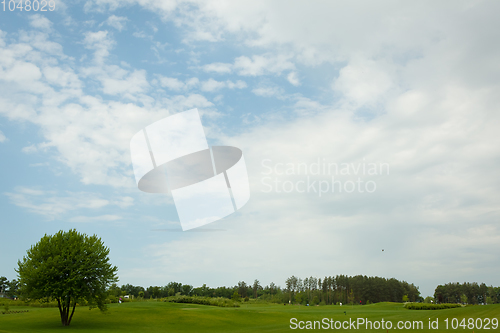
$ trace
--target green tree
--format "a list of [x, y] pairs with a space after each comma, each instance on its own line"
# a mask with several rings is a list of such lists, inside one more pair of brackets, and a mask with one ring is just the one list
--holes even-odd
[[349, 295], [348, 300], [351, 305], [355, 304], [354, 303], [354, 294], [352, 288], [349, 293]]
[[404, 295], [402, 299], [403, 302], [408, 302], [409, 300], [409, 299], [408, 295]]
[[271, 296], [272, 296], [276, 289], [276, 284], [275, 286], [274, 282], [271, 282], [269, 286], [269, 291]]
[[187, 296], [191, 295], [193, 288], [193, 286], [189, 285], [183, 285], [182, 288], [182, 293], [183, 295], [187, 295]]
[[3, 276], [1, 276], [0, 279], [0, 293], [4, 293], [6, 290], [9, 282], [7, 278]]
[[236, 302], [240, 302], [241, 300], [241, 298], [238, 292], [236, 291], [235, 290], [231, 298], [231, 299]]
[[260, 285], [260, 284], [259, 280], [256, 279], [253, 284], [252, 291], [253, 289], [253, 295], [256, 300], [258, 296], [257, 292], [261, 289], [263, 288]]
[[107, 289], [108, 285], [118, 280], [116, 276], [117, 267], [110, 264], [108, 256], [109, 250], [96, 235], [89, 236], [79, 233], [74, 229], [67, 232], [60, 231], [52, 236], [45, 235], [40, 241], [28, 250], [22, 261], [18, 261], [18, 266], [16, 270], [19, 276], [19, 292], [24, 298], [45, 300], [56, 299], [58, 304], [62, 325], [69, 326], [74, 313], [77, 302], [84, 300], [88, 302], [91, 308], [97, 307], [102, 311], [106, 310], [105, 300], [108, 294]]
[[108, 294], [116, 297], [120, 297], [122, 294], [122, 290], [118, 287], [116, 283], [112, 283], [112, 284], [108, 289]]
[[238, 286], [237, 288], [239, 295], [243, 298], [247, 297], [247, 285], [244, 281], [240, 281], [239, 283], [238, 281]]
[[304, 292], [298, 292], [295, 296], [295, 301], [297, 304], [301, 304], [305, 302], [305, 296]]
[[147, 291], [152, 298], [154, 298], [161, 297], [160, 292], [161, 294], [161, 288], [158, 286], [152, 286], [148, 287]]
[[15, 279], [14, 279], [9, 282], [8, 283], [8, 289], [6, 293], [8, 297], [12, 298], [16, 298], [18, 295], [19, 281]]

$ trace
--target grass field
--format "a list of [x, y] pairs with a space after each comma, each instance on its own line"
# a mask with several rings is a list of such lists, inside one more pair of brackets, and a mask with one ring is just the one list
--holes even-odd
[[[326, 306], [312, 307], [269, 304], [244, 304], [239, 308], [223, 308], [211, 306], [157, 302], [132, 302], [134, 303], [111, 304], [107, 313], [103, 314], [96, 309], [90, 310], [86, 307], [77, 308], [70, 327], [61, 327], [58, 308], [10, 307], [14, 311], [29, 310], [29, 312], [13, 314], [0, 314], [0, 332], [58, 332], [63, 331], [86, 332], [210, 332], [279, 332], [292, 331], [290, 327], [290, 319], [295, 317], [299, 321], [318, 321], [327, 318], [336, 321], [355, 321], [359, 318], [365, 318], [373, 322], [383, 320], [392, 322], [393, 328], [388, 331], [394, 331], [398, 321], [422, 321], [424, 325], [423, 329], [404, 330], [410, 332], [449, 332], [453, 331], [470, 332], [500, 332], [500, 328], [484, 330], [463, 328], [451, 329], [452, 318], [462, 319], [493, 318], [500, 319], [500, 304], [440, 310], [406, 310], [401, 303], [383, 303], [359, 306]], [[438, 319], [440, 329], [432, 330], [428, 328], [429, 318], [432, 322]], [[386, 329], [367, 329], [362, 324], [358, 331], [373, 332], [386, 332]], [[448, 331], [444, 321], [447, 317], [449, 321]]]

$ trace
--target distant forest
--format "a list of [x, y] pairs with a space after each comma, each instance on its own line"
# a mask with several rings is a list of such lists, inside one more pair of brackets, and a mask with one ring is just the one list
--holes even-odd
[[[120, 286], [113, 284], [109, 289], [109, 297], [111, 302], [116, 302], [121, 297], [129, 295], [137, 299], [163, 298], [176, 295], [214, 297], [222, 297], [235, 300], [241, 300], [258, 299], [264, 301], [276, 303], [309, 304], [313, 305], [346, 304], [367, 304], [381, 302], [422, 302], [476, 304], [487, 304], [500, 303], [500, 287], [487, 286], [483, 283], [451, 283], [440, 285], [435, 289], [434, 298], [428, 297], [424, 299], [420, 296], [419, 288], [413, 284], [392, 278], [370, 277], [360, 275], [354, 276], [337, 275], [323, 278], [307, 277], [303, 279], [293, 276], [286, 278], [284, 288], [272, 283], [263, 287], [257, 279], [252, 284], [241, 281], [233, 287], [224, 287], [210, 288], [205, 285], [194, 288], [193, 286], [176, 282], [171, 282], [164, 286], [151, 286], [147, 288], [127, 284]], [[18, 280], [9, 281], [4, 277], [0, 277], [0, 297], [17, 298]]]
[[439, 285], [435, 290], [434, 297], [437, 303], [452, 303], [475, 304], [493, 304], [500, 303], [500, 287], [487, 286], [483, 283], [479, 284], [474, 282], [475, 283], [450, 283], [443, 285]]
[[134, 297], [157, 298], [179, 295], [234, 298], [239, 297], [247, 300], [251, 298], [277, 303], [308, 304], [365, 304], [388, 301], [392, 302], [413, 301], [423, 301], [418, 288], [414, 285], [393, 278], [389, 279], [378, 277], [336, 275], [324, 278], [308, 277], [304, 279], [292, 276], [285, 280], [285, 287], [276, 286], [273, 282], [263, 287], [257, 279], [251, 284], [241, 281], [233, 287], [225, 287], [210, 288], [205, 285], [196, 288], [176, 282], [171, 282], [163, 287], [151, 286], [146, 289], [140, 286], [133, 286], [129, 284], [119, 287], [115, 285], [110, 288], [110, 292], [116, 296], [124, 294], [134, 295]]

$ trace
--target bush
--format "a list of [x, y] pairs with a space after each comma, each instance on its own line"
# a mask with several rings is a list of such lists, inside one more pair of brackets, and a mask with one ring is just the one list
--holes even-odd
[[407, 309], [416, 310], [434, 310], [445, 309], [461, 307], [461, 305], [459, 304], [452, 304], [448, 303], [440, 304], [417, 303], [406, 303], [404, 307]]
[[174, 297], [169, 297], [164, 300], [165, 302], [184, 303], [196, 304], [213, 306], [226, 307], [240, 307], [240, 305], [232, 300], [225, 298], [220, 297], [216, 298], [203, 297], [191, 296], [172, 296]]
[[107, 298], [107, 302], [108, 304], [111, 303], [118, 303], [118, 299], [117, 297], [113, 295], [109, 295]]
[[19, 300], [15, 301], [11, 301], [10, 305], [21, 306], [25, 306], [36, 307], [45, 308], [58, 307], [57, 301], [52, 299], [41, 299], [37, 300], [27, 300], [21, 301]]

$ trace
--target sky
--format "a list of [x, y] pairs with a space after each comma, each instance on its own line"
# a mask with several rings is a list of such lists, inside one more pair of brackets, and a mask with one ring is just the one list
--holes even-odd
[[[422, 296], [433, 295], [436, 285], [451, 282], [478, 282], [498, 286], [500, 242], [500, 137], [497, 132], [500, 125], [500, 24], [497, 18], [500, 3], [495, 1], [357, 1], [220, 1], [84, 0], [50, 2], [52, 12], [0, 9], [0, 228], [0, 275], [14, 280], [17, 262], [43, 235], [71, 229], [99, 236], [110, 249], [110, 262], [118, 267], [119, 284], [163, 286], [172, 281], [199, 286], [234, 286], [239, 282], [284, 285], [288, 277], [359, 275], [391, 277], [419, 285]], [[197, 107], [209, 145], [235, 146], [243, 151], [250, 184], [250, 201], [236, 212], [220, 220], [189, 231], [182, 231], [172, 196], [140, 192], [135, 182], [129, 146], [133, 135], [153, 122]]]

